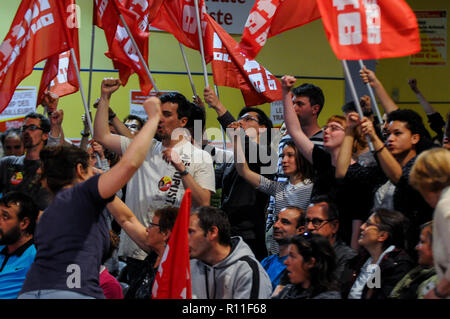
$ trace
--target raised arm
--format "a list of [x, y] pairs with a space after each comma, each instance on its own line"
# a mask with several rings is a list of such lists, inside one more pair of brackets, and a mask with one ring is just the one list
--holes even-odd
[[121, 227], [140, 248], [147, 252], [149, 252], [151, 248], [147, 244], [146, 239], [147, 235], [145, 226], [140, 222], [128, 207], [125, 203], [116, 196], [112, 202], [108, 203], [107, 207], [109, 211], [114, 218]]
[[402, 167], [383, 143], [375, 132], [372, 122], [366, 118], [363, 118], [361, 122], [362, 133], [365, 135], [369, 135], [372, 141], [375, 150], [374, 154], [378, 159], [381, 167], [386, 176], [395, 184], [397, 184], [401, 177], [403, 172]]
[[312, 162], [312, 153], [314, 145], [302, 130], [301, 125], [299, 121], [296, 113], [294, 109], [293, 100], [293, 95], [291, 90], [296, 80], [294, 76], [286, 75], [281, 78], [283, 99], [284, 115], [284, 119], [285, 123], [288, 133], [291, 137], [302, 154], [311, 164]]
[[351, 163], [352, 155], [352, 151], [355, 138], [356, 128], [360, 123], [359, 116], [356, 112], [350, 112], [346, 117], [347, 121], [344, 140], [343, 141], [339, 153], [336, 164], [336, 169], [335, 176], [338, 180], [344, 178], [346, 174]]
[[104, 147], [118, 154], [122, 154], [120, 139], [119, 135], [112, 134], [109, 129], [108, 117], [108, 113], [110, 100], [111, 95], [120, 87], [121, 83], [119, 79], [106, 78], [102, 81], [101, 88], [101, 96], [99, 100], [94, 122], [94, 139], [101, 143]]
[[360, 75], [364, 83], [368, 83], [373, 88], [375, 93], [379, 99], [382, 106], [385, 112], [388, 113], [398, 109], [398, 107], [386, 91], [382, 83], [378, 79], [373, 71], [368, 69], [364, 66], [360, 71]]
[[432, 114], [437, 112], [425, 98], [417, 86], [417, 80], [414, 78], [408, 80], [408, 83], [411, 89], [415, 94], [419, 102], [427, 115], [428, 115]]
[[204, 98], [205, 102], [209, 105], [215, 110], [219, 117], [223, 115], [227, 112], [227, 110], [223, 105], [215, 93], [214, 90], [207, 86], [204, 90]]
[[247, 162], [245, 158], [244, 152], [242, 148], [242, 137], [244, 134], [243, 130], [241, 127], [240, 123], [236, 121], [230, 124], [227, 131], [229, 134], [233, 134], [233, 136], [230, 136], [233, 144], [235, 157], [235, 164], [238, 174], [246, 180], [251, 185], [256, 188], [260, 185], [260, 180], [261, 176], [257, 173], [251, 170], [250, 169]]
[[119, 162], [108, 171], [100, 176], [98, 186], [100, 194], [102, 198], [108, 198], [113, 195], [125, 185], [130, 179], [143, 162], [149, 149], [156, 131], [161, 115], [161, 102], [159, 98], [155, 97], [151, 97], [145, 101], [143, 105], [149, 119], [133, 140], [123, 155]]

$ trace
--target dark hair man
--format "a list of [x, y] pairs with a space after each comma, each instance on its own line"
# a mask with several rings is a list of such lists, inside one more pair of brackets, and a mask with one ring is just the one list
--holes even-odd
[[[164, 206], [179, 206], [185, 191], [189, 187], [192, 191], [192, 203], [194, 207], [209, 205], [211, 194], [215, 192], [214, 171], [210, 155], [191, 144], [186, 135], [185, 129], [191, 121], [192, 105], [184, 96], [178, 93], [168, 93], [160, 96], [162, 113], [156, 133], [160, 137], [160, 142], [154, 138], [143, 164], [127, 184], [125, 203], [145, 227], [149, 226], [155, 210]], [[119, 79], [104, 79], [101, 86], [101, 96], [94, 122], [94, 138], [106, 148], [120, 155], [126, 150], [131, 143], [132, 139], [122, 136], [111, 134], [108, 124], [108, 112], [111, 95], [120, 87], [121, 83]], [[126, 258], [127, 265], [135, 264], [137, 269], [148, 254], [140, 248], [123, 231], [121, 238], [118, 255]]]
[[16, 299], [24, 281], [29, 268], [33, 262], [36, 254], [36, 250], [33, 240], [33, 236], [39, 212], [37, 207], [31, 197], [21, 192], [11, 192], [4, 195], [0, 200], [0, 295], [0, 299]]
[[200, 299], [264, 299], [269, 297], [272, 289], [269, 277], [248, 246], [240, 237], [230, 237], [230, 226], [227, 216], [222, 210], [212, 207], [201, 207], [191, 214], [189, 226], [189, 251], [191, 259], [191, 271], [192, 293], [193, 297]]
[[38, 170], [41, 166], [40, 157], [40, 152], [46, 145], [51, 127], [50, 121], [41, 114], [35, 113], [30, 113], [26, 115], [21, 129], [22, 133], [22, 137], [25, 149], [25, 155], [19, 156], [11, 156], [0, 159], [0, 192], [5, 193], [12, 191], [21, 191], [31, 196], [40, 210], [44, 210], [48, 205], [50, 198], [49, 192], [41, 186]]

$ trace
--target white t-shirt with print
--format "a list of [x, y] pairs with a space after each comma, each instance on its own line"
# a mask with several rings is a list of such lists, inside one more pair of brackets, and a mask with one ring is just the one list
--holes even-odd
[[[165, 206], [180, 206], [185, 190], [180, 176], [172, 164], [166, 162], [162, 157], [162, 152], [165, 148], [162, 143], [154, 139], [150, 148], [142, 165], [127, 184], [126, 197], [125, 203], [146, 228], [152, 220], [155, 210]], [[200, 149], [195, 147], [189, 141], [184, 141], [179, 143], [173, 148], [179, 155], [189, 173], [193, 176], [194, 180], [203, 188], [215, 192], [215, 181], [214, 170], [210, 154]], [[145, 259], [147, 254], [134, 243], [123, 230], [120, 237], [119, 255], [141, 260]], [[123, 154], [131, 142], [131, 139], [121, 136], [121, 147]]]

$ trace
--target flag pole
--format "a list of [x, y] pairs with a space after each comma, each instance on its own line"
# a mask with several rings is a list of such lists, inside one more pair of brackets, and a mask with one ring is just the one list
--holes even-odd
[[[224, 130], [222, 126], [221, 125], [221, 129], [223, 144], [223, 149], [226, 150], [226, 140]], [[215, 92], [217, 97], [220, 99], [219, 96], [218, 86], [214, 84]]]
[[93, 65], [94, 48], [95, 40], [95, 26], [93, 22], [92, 26], [91, 37], [91, 47], [90, 58], [89, 75], [89, 79], [88, 96], [87, 103], [88, 107], [90, 106], [91, 98], [92, 77]]
[[[373, 103], [372, 103], [375, 109], [378, 120], [380, 125], [383, 123], [383, 120], [379, 110], [373, 90], [369, 83], [366, 83], [366, 85]], [[362, 68], [365, 66], [360, 58], [359, 63], [360, 67]]]
[[[343, 68], [344, 68], [345, 76], [350, 87], [351, 93], [358, 113], [360, 117], [361, 120], [364, 117], [360, 104], [352, 78], [346, 60], [342, 60]], [[366, 137], [368, 142], [369, 148], [372, 152], [375, 150], [372, 142], [369, 136], [367, 135]]]
[[190, 83], [194, 96], [195, 98], [197, 95], [191, 72], [189, 66], [185, 53], [183, 46], [180, 41], [179, 44], [180, 48], [183, 58], [184, 62], [188, 75], [188, 76]]
[[204, 76], [205, 86], [209, 86], [207, 69], [206, 66], [204, 50], [203, 44], [202, 33], [199, 11], [198, 0], [194, 0], [195, 9], [196, 15], [197, 26], [199, 41], [200, 50], [201, 54], [202, 64]]
[[147, 74], [156, 92], [158, 93], [160, 92], [156, 85], [156, 84], [147, 65], [144, 60], [142, 55], [129, 28], [118, 7], [117, 6], [115, 1], [113, 1], [114, 6], [116, 9], [120, 19], [125, 28], [128, 35], [129, 36], [133, 46], [135, 49], [141, 62], [142, 63]]

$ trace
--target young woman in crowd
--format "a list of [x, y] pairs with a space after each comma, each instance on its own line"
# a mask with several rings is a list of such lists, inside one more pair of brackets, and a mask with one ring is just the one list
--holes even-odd
[[378, 175], [374, 175], [373, 178], [362, 177], [360, 173], [363, 167], [355, 161], [351, 161], [348, 172], [338, 180], [335, 175], [337, 159], [345, 136], [346, 120], [343, 116], [336, 115], [329, 118], [324, 128], [324, 149], [314, 144], [304, 133], [293, 108], [291, 89], [295, 82], [295, 78], [291, 76], [284, 76], [282, 80], [283, 92], [284, 116], [288, 132], [294, 141], [301, 154], [313, 165], [314, 171], [312, 197], [326, 195], [336, 203], [341, 216], [340, 225], [341, 238], [354, 249], [358, 249], [359, 228], [370, 212], [374, 185], [379, 184]]
[[[313, 176], [312, 165], [302, 156], [292, 140], [287, 140], [280, 156], [282, 159], [282, 166], [284, 174], [289, 178], [288, 182], [279, 182], [271, 180], [255, 172], [250, 169], [243, 153], [240, 138], [234, 145], [234, 151], [238, 156], [239, 160], [235, 163], [238, 174], [254, 187], [258, 190], [275, 197], [275, 208], [273, 214], [273, 220], [268, 221], [268, 225], [274, 224], [277, 216], [281, 209], [290, 206], [298, 207], [306, 211], [310, 201], [313, 185], [312, 180]], [[275, 240], [271, 240], [269, 248], [273, 252], [278, 252], [278, 246]], [[236, 121], [235, 123], [227, 127], [238, 128]]]
[[334, 270], [336, 266], [335, 255], [334, 251], [327, 239], [321, 235], [309, 233], [305, 233], [301, 235], [297, 235], [292, 238], [288, 247], [288, 258], [284, 261], [290, 282], [279, 294], [273, 297], [275, 299], [340, 299], [341, 297], [337, 283], [334, 277]]
[[[105, 208], [114, 198], [115, 193], [125, 185], [143, 162], [155, 133], [161, 114], [159, 98], [153, 97], [144, 102], [144, 108], [148, 115], [149, 120], [135, 138], [119, 162], [108, 171], [100, 175], [94, 175], [90, 165], [88, 153], [74, 146], [49, 148], [42, 150], [40, 156], [42, 163], [42, 176], [44, 185], [51, 191], [54, 197], [50, 205], [43, 213], [37, 226], [34, 239], [37, 247], [36, 258], [28, 273], [19, 297], [24, 299], [57, 298], [67, 299], [72, 298], [105, 298], [99, 283], [99, 271], [103, 256], [107, 251], [110, 243], [109, 230]], [[107, 79], [102, 82], [103, 92], [112, 92], [115, 88]]]
[[426, 295], [425, 298], [450, 298], [450, 151], [443, 148], [439, 148], [426, 151], [418, 157], [412, 168], [410, 176], [410, 182], [423, 196], [430, 206], [434, 208], [433, 227], [433, 253], [435, 269], [438, 276], [438, 281], [437, 286]]
[[390, 180], [379, 188], [375, 193], [373, 209], [383, 208], [398, 211], [404, 214], [410, 221], [410, 226], [407, 232], [407, 241], [412, 244], [407, 248], [411, 256], [415, 256], [413, 244], [419, 239], [420, 225], [432, 219], [432, 209], [422, 197], [408, 182], [409, 173], [416, 158], [422, 151], [433, 146], [429, 135], [424, 126], [421, 118], [414, 110], [398, 109], [389, 113], [387, 117], [389, 135], [385, 143], [378, 137], [370, 120], [365, 117], [360, 121], [358, 114], [354, 112], [349, 114], [347, 118], [349, 125], [339, 157], [336, 174], [341, 176], [346, 174], [351, 157], [351, 147], [356, 131], [356, 127], [360, 124], [362, 133], [369, 136], [375, 149], [374, 153], [380, 166], [364, 168], [368, 175], [384, 175]]
[[343, 283], [342, 290], [343, 296], [352, 299], [384, 299], [388, 298], [393, 288], [413, 267], [413, 262], [404, 249], [405, 245], [405, 224], [407, 221], [403, 215], [398, 212], [381, 209], [374, 212], [361, 227], [361, 234], [359, 243], [365, 250], [351, 261], [343, 276]]

